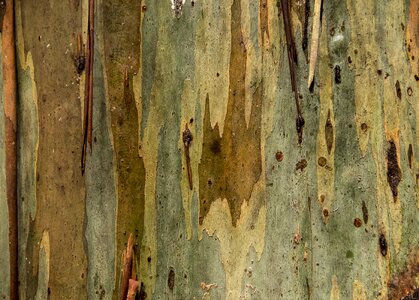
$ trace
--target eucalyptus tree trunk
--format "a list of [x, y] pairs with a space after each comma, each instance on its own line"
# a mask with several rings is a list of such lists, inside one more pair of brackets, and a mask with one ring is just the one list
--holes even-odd
[[[120, 299], [123, 261], [129, 234], [133, 234], [133, 277], [141, 283], [140, 299], [398, 299], [419, 292], [418, 144], [419, 102], [419, 2], [415, 0], [332, 0], [323, 2], [320, 16], [314, 14], [314, 1], [290, 1], [289, 13], [297, 59], [295, 66], [296, 92], [292, 90], [282, 7], [275, 0], [206, 0], [112, 1], [96, 0], [94, 14], [92, 146], [87, 145], [85, 173], [81, 172], [87, 71], [79, 63], [88, 44], [88, 1], [14, 1], [18, 98], [18, 220], [19, 294], [21, 299]], [[0, 174], [0, 296], [9, 299], [11, 285], [8, 211], [6, 196], [6, 176], [4, 170]], [[319, 42], [312, 89], [308, 88], [309, 58], [317, 35]], [[296, 127], [295, 92], [305, 121], [300, 144]], [[0, 169], [5, 170], [5, 153], [3, 145], [0, 152]], [[0, 141], [4, 141], [4, 116], [0, 115]], [[316, 16], [320, 18], [319, 34], [311, 29]], [[78, 47], [78, 34], [86, 46]]]

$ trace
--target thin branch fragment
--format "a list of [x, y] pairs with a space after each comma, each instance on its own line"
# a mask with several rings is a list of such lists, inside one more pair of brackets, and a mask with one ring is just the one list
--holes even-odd
[[312, 32], [310, 52], [309, 72], [308, 83], [308, 88], [310, 88], [313, 83], [316, 63], [317, 61], [319, 41], [320, 28], [321, 16], [321, 10], [322, 0], [315, 0], [314, 7], [313, 23]]

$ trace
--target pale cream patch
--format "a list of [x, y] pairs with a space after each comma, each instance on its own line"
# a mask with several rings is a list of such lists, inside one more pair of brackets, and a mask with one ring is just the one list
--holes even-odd
[[198, 86], [201, 111], [205, 112], [205, 105], [207, 94], [209, 97], [209, 109], [211, 112], [210, 120], [212, 128], [218, 123], [221, 137], [223, 133], [229, 93], [229, 72], [231, 45], [231, 10], [232, 0], [227, 0], [222, 6], [214, 3], [216, 1], [202, 1], [202, 10], [204, 13], [199, 24], [197, 24], [198, 32], [195, 47], [195, 64], [196, 68], [195, 79]]
[[50, 273], [50, 242], [48, 230], [44, 230], [43, 235], [41, 241], [39, 255], [38, 278], [37, 290], [35, 296], [35, 300], [48, 299], [48, 289]]
[[242, 293], [241, 286], [243, 276], [246, 276], [243, 271], [246, 266], [246, 257], [251, 246], [255, 249], [259, 260], [263, 251], [265, 240], [266, 210], [266, 204], [258, 205], [260, 201], [264, 201], [265, 194], [264, 187], [264, 180], [259, 180], [255, 186], [249, 201], [244, 201], [241, 208], [241, 216], [237, 223], [237, 227], [233, 227], [228, 203], [226, 199], [218, 199], [212, 203], [211, 207], [203, 223], [203, 227], [209, 236], [217, 235], [220, 245], [220, 254], [222, 263], [224, 267], [226, 279], [226, 299], [238, 299]]
[[340, 291], [336, 275], [333, 275], [332, 280], [332, 286], [330, 294], [330, 300], [339, 300], [340, 298]]
[[[320, 91], [320, 104], [319, 125], [316, 144], [317, 154], [316, 168], [317, 170], [317, 184], [318, 196], [317, 198], [322, 208], [330, 211], [332, 205], [335, 199], [335, 189], [334, 185], [335, 179], [334, 161], [335, 141], [336, 132], [334, 124], [334, 111], [332, 85], [332, 77], [330, 74], [329, 59], [328, 42], [327, 44], [328, 35], [326, 29], [326, 22], [323, 22], [323, 26], [320, 37], [321, 41], [321, 46], [319, 49], [319, 73], [321, 86]], [[325, 136], [325, 125], [329, 117], [334, 132], [333, 137], [333, 143], [329, 154]], [[327, 223], [327, 217], [323, 220]]]
[[355, 279], [353, 283], [352, 294], [353, 295], [352, 298], [354, 300], [365, 300], [367, 299], [365, 291], [365, 289], [362, 283], [356, 279]]

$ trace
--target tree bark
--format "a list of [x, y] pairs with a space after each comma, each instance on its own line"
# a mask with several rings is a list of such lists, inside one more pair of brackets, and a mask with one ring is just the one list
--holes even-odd
[[[83, 142], [85, 71], [80, 74], [74, 62], [79, 32], [87, 44], [88, 1], [15, 1], [18, 96], [18, 143], [19, 293], [21, 299], [118, 299], [122, 277], [123, 255], [130, 232], [133, 236], [134, 254], [132, 265], [142, 298], [181, 299], [328, 299], [395, 299], [418, 293], [416, 277], [419, 266], [419, 172], [418, 155], [419, 5], [417, 0], [360, 1], [322, 1], [312, 91], [308, 88], [314, 0], [290, 1], [289, 14], [296, 51], [295, 77], [301, 111], [305, 121], [301, 145], [296, 129], [297, 113], [290, 75], [282, 7], [274, 0], [245, 1], [233, 0], [178, 1], [96, 0], [94, 15], [92, 153], [87, 151], [84, 176], [80, 164]], [[0, 296], [8, 297], [12, 274], [0, 276]], [[185, 123], [193, 138], [186, 149], [184, 141]], [[10, 260], [0, 258], [0, 268], [9, 270]], [[0, 208], [0, 228], [9, 221]], [[4, 150], [0, 150], [0, 163], [5, 164]], [[10, 239], [1, 228], [1, 241]], [[0, 186], [7, 186], [1, 174]]]

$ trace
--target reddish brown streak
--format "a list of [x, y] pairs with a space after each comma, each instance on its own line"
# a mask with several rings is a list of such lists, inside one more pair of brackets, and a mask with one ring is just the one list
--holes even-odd
[[296, 125], [298, 136], [298, 141], [300, 145], [302, 141], [302, 134], [304, 123], [304, 119], [302, 115], [298, 95], [297, 85], [296, 78], [295, 70], [297, 63], [297, 55], [292, 33], [292, 28], [290, 15], [289, 8], [289, 4], [288, 0], [281, 0], [281, 7], [283, 18], [286, 37], [288, 57], [291, 83], [292, 89], [294, 93], [297, 112]]
[[88, 30], [88, 38], [87, 57], [87, 61], [85, 91], [85, 99], [84, 110], [85, 114], [84, 119], [84, 133], [82, 153], [81, 166], [82, 175], [84, 175], [86, 158], [87, 142], [90, 146], [90, 150], [92, 151], [92, 125], [93, 103], [93, 80], [94, 40], [94, 0], [89, 0], [89, 7]]
[[190, 157], [189, 150], [190, 145], [193, 139], [191, 132], [188, 127], [187, 123], [186, 122], [185, 129], [183, 132], [183, 140], [185, 151], [185, 156], [187, 167], [188, 178], [190, 190], [192, 190], [193, 189], [192, 172], [190, 161]]

